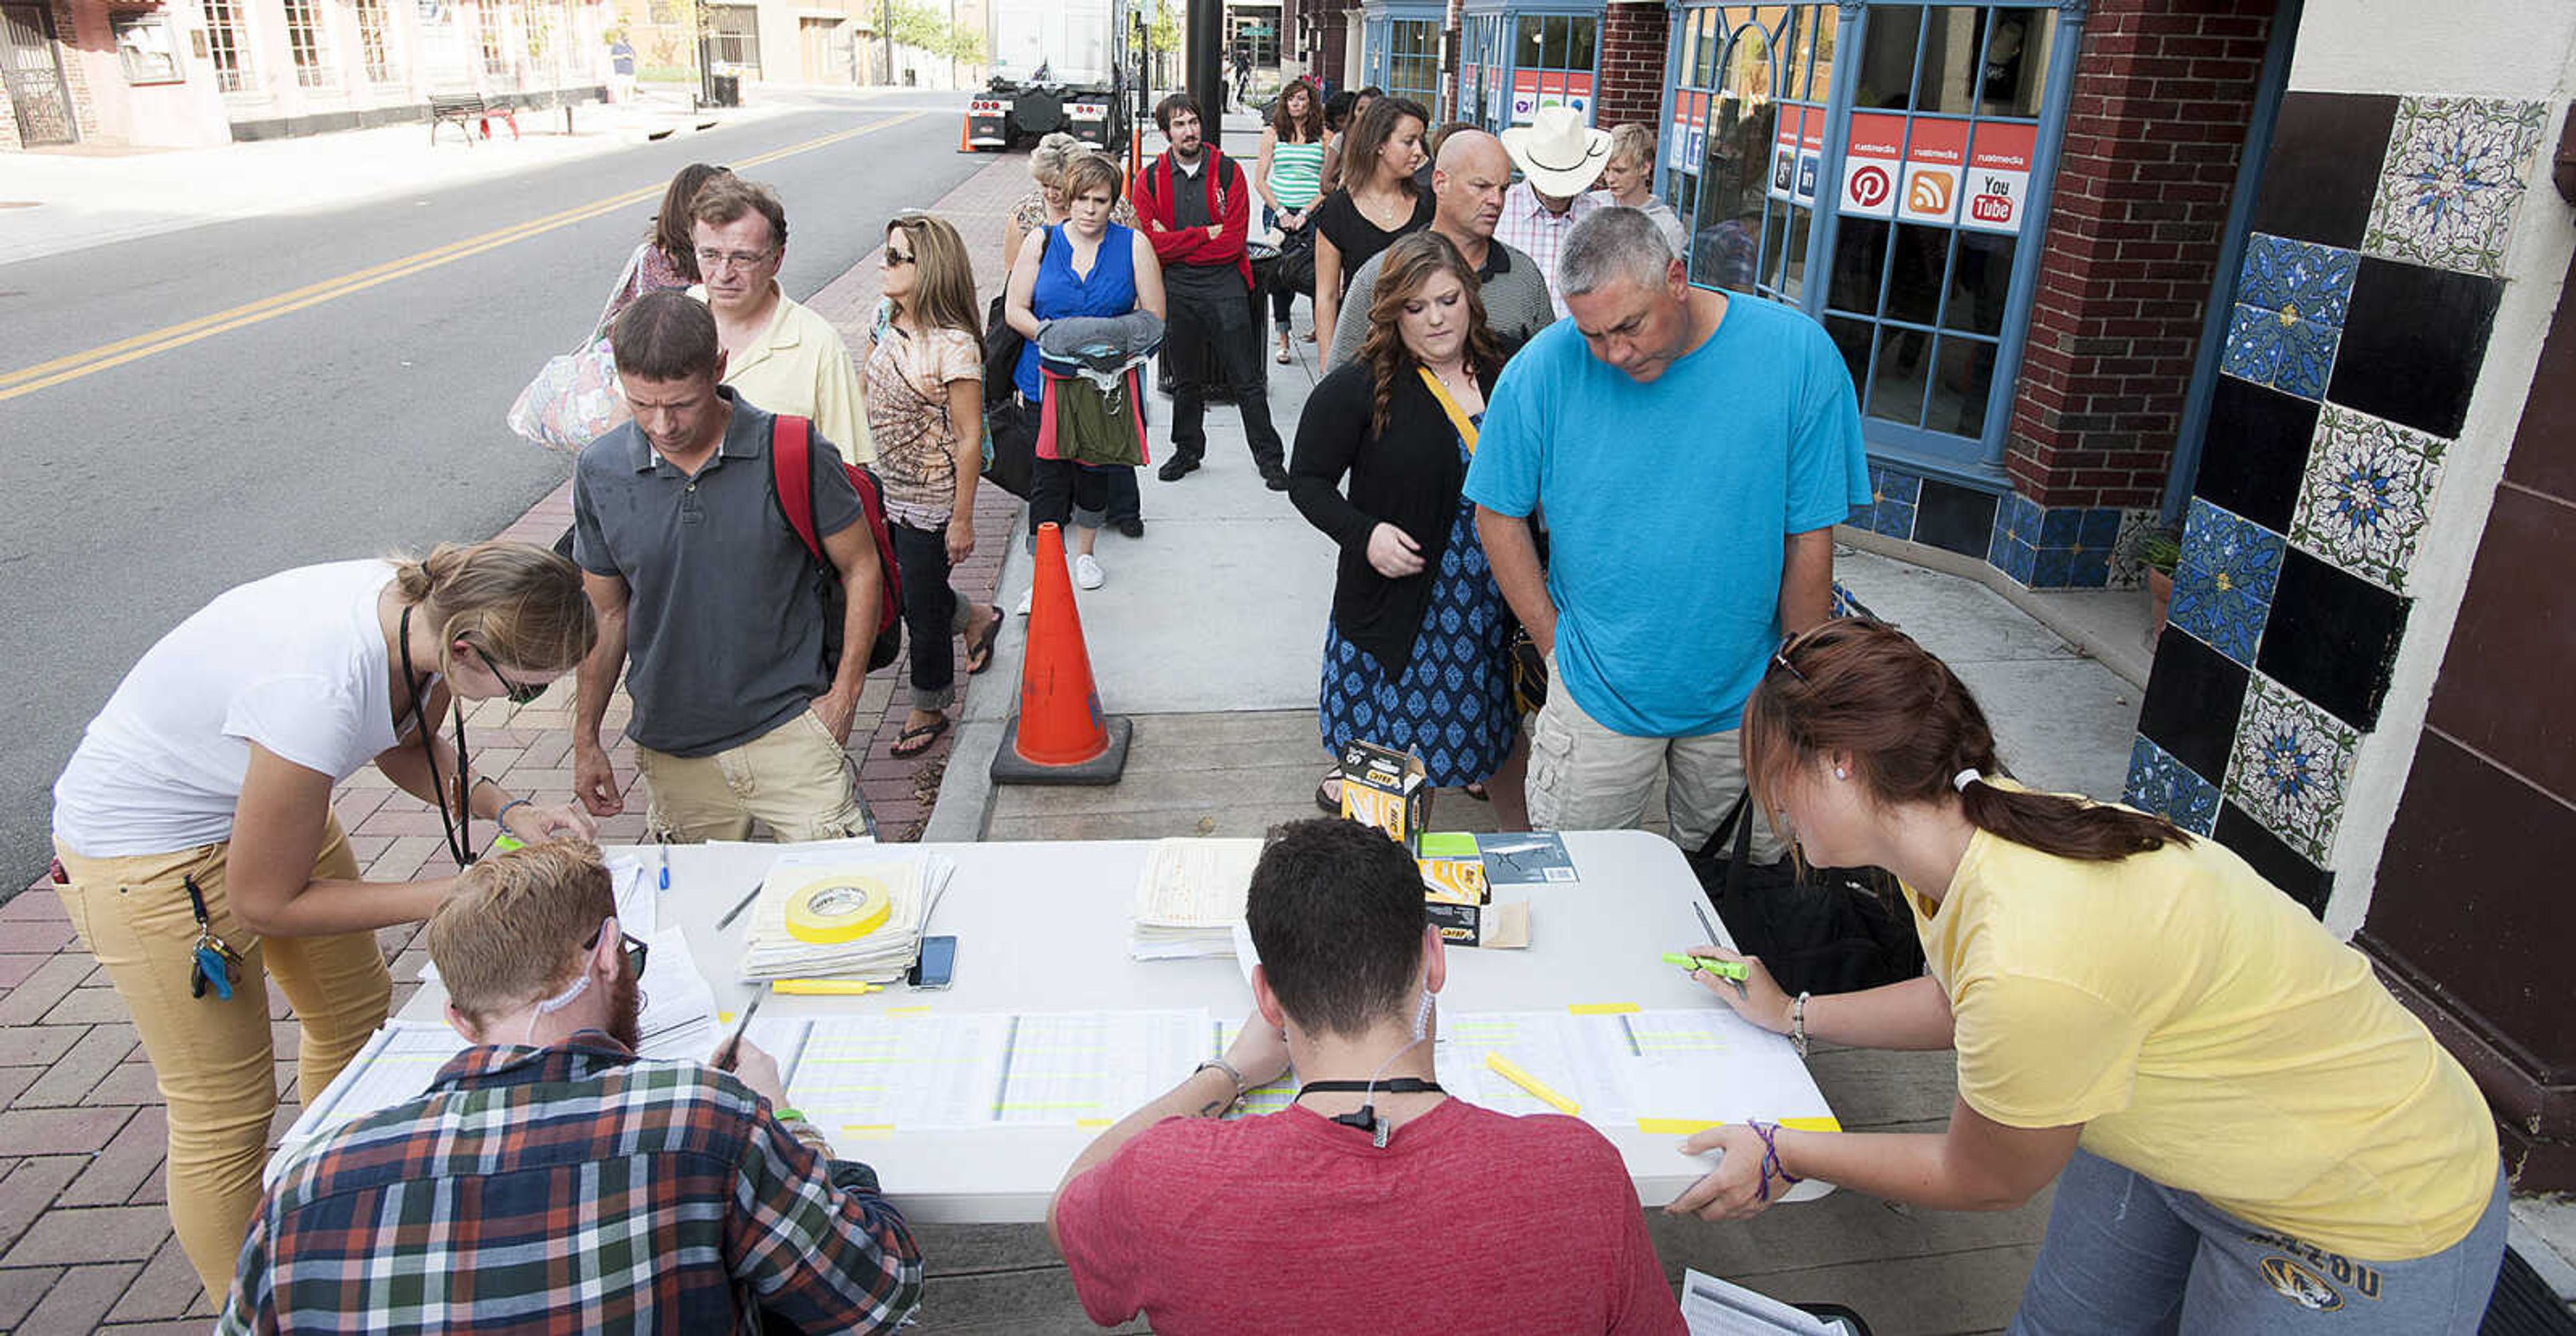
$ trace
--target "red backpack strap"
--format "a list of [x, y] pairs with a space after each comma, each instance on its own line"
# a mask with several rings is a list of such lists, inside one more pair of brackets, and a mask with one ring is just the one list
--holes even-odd
[[773, 477], [781, 508], [789, 524], [817, 560], [823, 560], [823, 552], [817, 532], [810, 469], [810, 422], [805, 418], [782, 414], [773, 417], [772, 440]]

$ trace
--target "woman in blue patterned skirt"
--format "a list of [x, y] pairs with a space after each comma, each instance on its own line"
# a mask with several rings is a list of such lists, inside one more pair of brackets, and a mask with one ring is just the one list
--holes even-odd
[[[1369, 313], [1370, 333], [1357, 360], [1336, 369], [1317, 386], [1302, 415], [1291, 468], [1290, 496], [1303, 515], [1340, 548], [1339, 570], [1323, 656], [1319, 717], [1323, 743], [1331, 755], [1356, 738], [1419, 754], [1435, 787], [1469, 787], [1493, 780], [1514, 757], [1519, 721], [1511, 706], [1506, 655], [1510, 613], [1488, 567], [1461, 489], [1486, 398], [1504, 359], [1488, 330], [1474, 272], [1445, 238], [1421, 231], [1388, 248]], [[1526, 814], [1515, 778], [1492, 786], [1499, 825], [1525, 829]], [[1316, 800], [1329, 811], [1339, 808], [1329, 775]]]

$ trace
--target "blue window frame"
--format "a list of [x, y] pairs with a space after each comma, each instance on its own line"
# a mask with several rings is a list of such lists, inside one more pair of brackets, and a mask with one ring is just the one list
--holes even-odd
[[1599, 0], [1468, 0], [1462, 8], [1461, 97], [1459, 117], [1494, 131], [1531, 120], [1539, 106], [1560, 103], [1578, 108], [1588, 123], [1595, 119], [1603, 7]]
[[1394, 3], [1370, 6], [1363, 12], [1363, 80], [1394, 95], [1413, 99], [1432, 111], [1435, 122], [1442, 118], [1439, 69], [1444, 9], [1436, 3]]
[[2015, 378], [2037, 277], [2044, 213], [2079, 34], [2051, 0], [1955, 5], [1876, 1], [1844, 11], [1827, 4], [1689, 6], [1674, 16], [1660, 188], [1693, 227], [1691, 273], [1699, 285], [1747, 291], [1797, 306], [1818, 318], [1843, 352], [1860, 396], [1871, 453], [1964, 481], [1998, 488]]

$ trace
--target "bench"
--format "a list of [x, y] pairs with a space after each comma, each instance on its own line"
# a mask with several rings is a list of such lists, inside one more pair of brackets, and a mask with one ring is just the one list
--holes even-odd
[[488, 102], [480, 93], [445, 94], [433, 93], [429, 97], [432, 143], [436, 144], [438, 129], [442, 124], [455, 123], [470, 146], [477, 128], [485, 140], [491, 139], [490, 121], [497, 117], [506, 123], [515, 141], [519, 136], [515, 107]]

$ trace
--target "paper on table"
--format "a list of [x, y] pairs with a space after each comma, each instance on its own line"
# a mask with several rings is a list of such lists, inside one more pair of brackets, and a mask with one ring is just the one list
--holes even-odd
[[[466, 1041], [446, 1024], [394, 1020], [382, 1025], [327, 1088], [309, 1104], [281, 1140], [283, 1145], [298, 1146], [359, 1118], [421, 1096], [444, 1065], [468, 1047]], [[272, 1169], [283, 1164], [286, 1157], [282, 1155], [271, 1160]]]
[[1048, 1123], [1104, 1126], [1177, 1085], [1206, 1056], [1210, 1019], [1205, 1011], [1170, 1010], [1027, 1014], [1013, 1017], [999, 1093], [993, 1105], [993, 1121], [1008, 1124]]
[[[1270, 1083], [1248, 1089], [1229, 1116], [1238, 1117], [1265, 1115], [1282, 1111], [1294, 1102], [1300, 1084], [1292, 1069]], [[1227, 1021], [1219, 1023], [1215, 1049], [1211, 1056], [1222, 1057], [1244, 1026], [1242, 1021]]]
[[1691, 1336], [1833, 1336], [1843, 1328], [1746, 1288], [1694, 1270], [1687, 1270], [1681, 1300], [1681, 1312]]
[[1516, 1115], [1556, 1111], [1548, 1104], [1484, 1065], [1488, 1052], [1502, 1056], [1581, 1108], [1579, 1116], [1604, 1129], [1629, 1127], [1654, 1133], [1684, 1134], [1721, 1122], [1758, 1118], [1831, 1126], [1831, 1111], [1819, 1098], [1783, 1106], [1781, 1093], [1805, 1086], [1802, 1064], [1786, 1040], [1759, 1030], [1722, 1008], [1699, 1010], [1648, 1010], [1589, 1007], [1562, 1012], [1463, 1013], [1441, 1017], [1438, 1069], [1455, 1094], [1473, 1103]]
[[652, 938], [642, 980], [643, 1006], [639, 1021], [638, 1055], [650, 1058], [702, 1061], [710, 1057], [721, 1036], [712, 989], [698, 969], [683, 931], [675, 926]]
[[[786, 1081], [790, 1100], [824, 1132], [955, 1129], [989, 1125], [1012, 1016], [978, 1013], [941, 1016], [829, 1016], [812, 1019]], [[767, 1023], [755, 1021], [755, 1034]]]
[[1232, 949], [1231, 926], [1243, 919], [1251, 874], [1261, 854], [1262, 842], [1256, 839], [1175, 838], [1157, 841], [1148, 854], [1131, 907], [1133, 957], [1140, 960], [1224, 956]]

